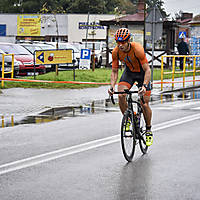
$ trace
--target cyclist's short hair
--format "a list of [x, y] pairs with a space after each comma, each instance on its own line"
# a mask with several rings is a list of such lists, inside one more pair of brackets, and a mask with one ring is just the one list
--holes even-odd
[[131, 35], [130, 31], [128, 30], [130, 29], [125, 28], [121, 28], [117, 30], [115, 34], [115, 40], [118, 41], [128, 41], [130, 39]]

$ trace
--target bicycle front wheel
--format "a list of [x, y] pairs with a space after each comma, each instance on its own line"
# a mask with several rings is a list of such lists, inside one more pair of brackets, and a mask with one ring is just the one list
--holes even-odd
[[142, 152], [144, 154], [147, 152], [148, 148], [148, 146], [146, 146], [146, 132], [145, 128], [146, 124], [145, 122], [143, 113], [141, 113], [140, 120], [140, 126], [139, 130], [140, 134], [139, 139], [139, 145]]
[[123, 117], [121, 125], [121, 139], [122, 151], [125, 158], [128, 162], [131, 162], [134, 155], [136, 143], [136, 139], [135, 126], [133, 118], [133, 114], [128, 111], [126, 111]]

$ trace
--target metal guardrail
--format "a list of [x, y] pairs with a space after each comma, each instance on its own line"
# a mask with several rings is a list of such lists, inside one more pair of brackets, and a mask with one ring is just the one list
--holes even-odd
[[[2, 115], [1, 118], [1, 123], [0, 123], [2, 128], [6, 127], [5, 126], [5, 116]], [[15, 116], [11, 115], [10, 121], [12, 128], [14, 125], [14, 117]]]
[[[4, 75], [7, 74], [11, 74], [11, 78], [15, 77], [14, 76], [14, 54], [2, 54], [2, 78], [4, 78]], [[5, 72], [5, 56], [12, 56], [12, 64], [11, 71]], [[4, 80], [1, 81], [1, 86], [4, 87]]]
[[[197, 70], [196, 68], [196, 64], [197, 58], [200, 59], [200, 55], [165, 55], [161, 57], [161, 90], [163, 90], [163, 83], [164, 75], [167, 74], [172, 74], [172, 89], [174, 89], [174, 83], [175, 74], [183, 74], [183, 87], [185, 87], [185, 79], [186, 73], [193, 73], [193, 86], [195, 86], [195, 78], [196, 72], [200, 72], [200, 70]], [[164, 58], [171, 58], [172, 60], [172, 71], [170, 72], [164, 72]], [[176, 70], [177, 65], [176, 64], [176, 59], [183, 57], [183, 70], [177, 71]], [[192, 57], [192, 62], [189, 62], [186, 67], [186, 60], [189, 59], [189, 61]]]

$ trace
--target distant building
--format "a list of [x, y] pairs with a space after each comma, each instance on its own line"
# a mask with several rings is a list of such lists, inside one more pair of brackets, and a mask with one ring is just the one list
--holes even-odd
[[13, 42], [13, 43], [17, 40], [28, 40], [49, 41], [53, 42], [59, 40], [57, 41], [80, 42], [87, 40], [104, 41], [106, 40], [106, 26], [102, 26], [99, 24], [99, 20], [111, 19], [116, 15], [112, 15], [106, 14], [108, 15], [98, 14], [92, 14], [88, 16], [88, 14], [55, 14], [57, 15], [49, 14], [0, 14], [0, 42]]
[[189, 38], [190, 36], [190, 22], [192, 21], [193, 17], [193, 13], [186, 13], [182, 12], [180, 16], [176, 18], [177, 26], [176, 32], [176, 36], [175, 43], [178, 43], [179, 41], [179, 33], [181, 32], [185, 32], [186, 34], [186, 38]]
[[[144, 19], [145, 13], [147, 14], [144, 10], [144, 1], [139, 1], [138, 5], [137, 12], [131, 15], [128, 15], [117, 18], [113, 18], [112, 20], [102, 20], [101, 19], [100, 24], [108, 27], [107, 30], [107, 45], [108, 49], [107, 54], [107, 66], [109, 66], [111, 61], [111, 56], [109, 55], [116, 44], [114, 38], [114, 34], [118, 28], [123, 27], [125, 27], [129, 29], [132, 34], [134, 42], [138, 42], [144, 46], [149, 63], [153, 62], [152, 61], [152, 46], [151, 41], [145, 41], [144, 38], [144, 26], [145, 22]], [[168, 21], [166, 18], [163, 23], [163, 32], [162, 39], [158, 40], [155, 44], [155, 55], [154, 59], [155, 59], [154, 65], [160, 66], [161, 64], [161, 56], [167, 54], [171, 54], [174, 52], [175, 38], [175, 32], [176, 22], [174, 21]], [[168, 62], [167, 65], [168, 67]]]

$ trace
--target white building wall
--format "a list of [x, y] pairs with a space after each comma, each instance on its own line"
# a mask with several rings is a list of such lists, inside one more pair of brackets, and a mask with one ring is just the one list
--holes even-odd
[[[84, 29], [80, 28], [81, 24], [85, 23], [85, 24], [87, 23], [88, 15], [86, 14], [69, 14], [68, 17], [68, 41], [71, 42], [82, 42], [83, 39], [86, 39], [86, 35], [87, 29]], [[106, 26], [104, 27], [100, 27], [96, 29], [92, 29], [92, 25], [90, 30], [89, 28], [88, 31], [88, 35], [87, 39], [93, 39], [102, 40], [106, 39]], [[89, 25], [94, 22], [97, 24], [98, 24], [100, 20], [110, 20], [114, 18], [116, 16], [114, 15], [98, 15], [93, 14], [89, 15]], [[92, 33], [94, 30], [95, 34], [93, 37]]]
[[68, 16], [65, 14], [60, 14], [52, 15], [44, 14], [42, 15], [41, 16], [41, 36], [51, 35], [55, 35], [56, 37], [57, 33], [56, 22], [57, 20], [58, 26], [58, 35], [67, 35], [68, 21]]
[[0, 42], [15, 42], [15, 37], [17, 34], [17, 15], [15, 14], [0, 14], [0, 24], [6, 24], [6, 36], [0, 36]]

